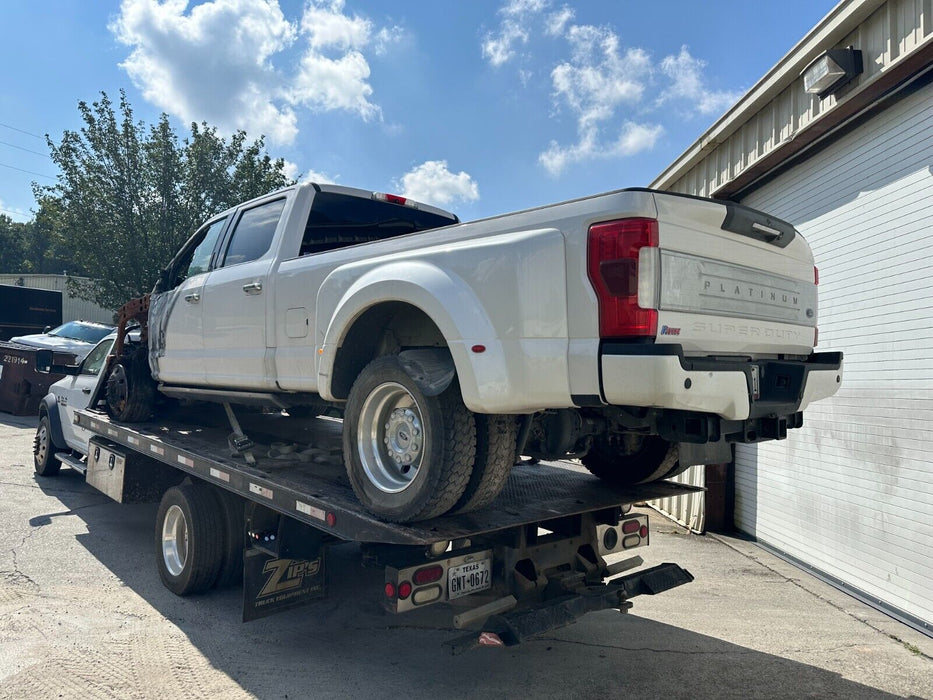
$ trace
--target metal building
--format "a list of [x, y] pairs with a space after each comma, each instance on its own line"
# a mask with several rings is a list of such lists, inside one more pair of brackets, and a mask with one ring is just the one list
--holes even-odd
[[[735, 523], [738, 528], [839, 586], [928, 633], [933, 633], [933, 285], [929, 269], [933, 251], [933, 9], [930, 0], [847, 0], [839, 4], [760, 81], [651, 184], [659, 189], [735, 200], [791, 221], [811, 242], [820, 272], [819, 349], [845, 351], [845, 379], [838, 395], [807, 410], [803, 429], [793, 432], [787, 440], [740, 447], [735, 453]], [[680, 514], [681, 520], [697, 519], [697, 514]]]
[[[106, 309], [92, 302], [69, 295], [67, 288], [68, 275], [42, 274], [0, 274], [0, 284], [15, 285], [44, 289], [58, 290], [62, 292], [62, 318], [64, 322], [78, 319], [110, 324], [114, 321], [114, 310]], [[78, 278], [84, 281], [88, 278]]]

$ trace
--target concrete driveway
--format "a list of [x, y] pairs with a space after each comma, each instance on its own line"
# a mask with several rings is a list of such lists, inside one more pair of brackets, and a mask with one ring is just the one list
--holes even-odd
[[0, 416], [0, 698], [310, 697], [403, 698], [494, 697], [800, 698], [933, 698], [933, 640], [897, 623], [741, 539], [693, 536], [657, 515], [652, 517], [652, 546], [642, 552], [647, 564], [676, 561], [695, 574], [696, 582], [653, 598], [637, 598], [632, 613], [599, 612], [545, 638], [510, 649], [483, 649], [458, 656], [448, 655], [441, 643], [459, 635], [437, 609], [399, 617], [386, 617], [376, 604], [383, 584], [377, 572], [361, 568], [355, 546], [341, 546], [330, 555], [329, 598], [302, 609], [247, 624], [240, 623], [241, 593], [238, 589], [179, 599], [160, 584], [153, 560], [154, 505], [122, 506], [86, 486], [81, 476], [64, 468], [57, 478], [34, 477], [31, 451], [35, 419]]

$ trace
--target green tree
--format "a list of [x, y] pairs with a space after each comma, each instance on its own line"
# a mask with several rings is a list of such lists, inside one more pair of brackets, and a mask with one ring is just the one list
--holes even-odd
[[59, 144], [47, 138], [51, 156], [60, 169], [57, 185], [35, 188], [40, 207], [38, 218], [52, 224], [53, 255], [64, 252], [73, 258], [73, 269], [97, 280], [93, 283], [70, 282], [79, 296], [113, 308], [152, 289], [159, 272], [200, 223], [212, 215], [245, 200], [293, 183], [285, 174], [285, 160], [270, 158], [265, 152], [262, 138], [247, 144], [246, 134], [240, 130], [227, 139], [205, 123], [191, 125], [191, 134], [180, 142], [165, 113], [151, 127], [136, 119], [123, 91], [117, 109], [105, 93], [90, 105], [82, 101], [78, 105], [84, 125], [80, 131], [65, 131]]
[[24, 255], [24, 232], [28, 225], [12, 221], [10, 217], [4, 214], [0, 214], [0, 272], [10, 272], [15, 273], [22, 272], [22, 266]]

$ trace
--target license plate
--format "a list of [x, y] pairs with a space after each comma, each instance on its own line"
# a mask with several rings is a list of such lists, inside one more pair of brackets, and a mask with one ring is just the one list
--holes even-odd
[[491, 588], [491, 559], [482, 559], [450, 568], [448, 572], [448, 599], [452, 600]]

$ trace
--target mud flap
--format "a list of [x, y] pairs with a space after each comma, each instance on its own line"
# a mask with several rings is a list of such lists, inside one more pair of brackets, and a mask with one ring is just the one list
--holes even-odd
[[247, 538], [253, 543], [244, 553], [243, 622], [251, 621], [294, 608], [325, 596], [325, 546], [319, 532], [299, 522], [279, 516], [260, 506], [251, 503], [247, 518]]
[[324, 564], [323, 549], [316, 559], [295, 559], [278, 557], [256, 548], [251, 548], [244, 555], [244, 595], [243, 622], [251, 621], [293, 608], [324, 596]]

